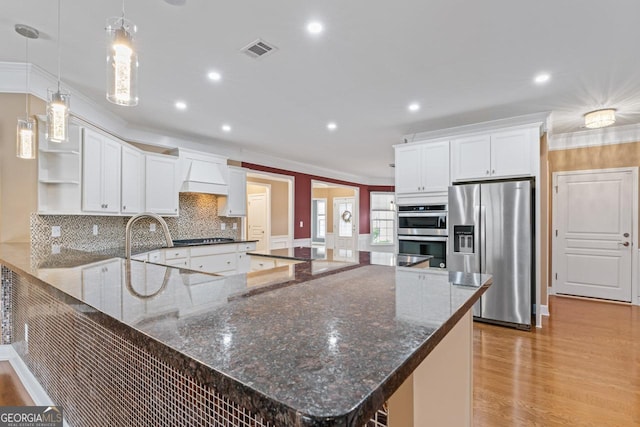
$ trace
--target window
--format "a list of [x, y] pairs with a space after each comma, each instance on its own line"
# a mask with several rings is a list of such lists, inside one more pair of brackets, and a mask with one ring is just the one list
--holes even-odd
[[313, 199], [312, 208], [312, 242], [319, 243], [324, 243], [326, 236], [326, 220], [327, 216], [326, 207], [326, 199]]
[[394, 244], [396, 231], [395, 222], [396, 218], [395, 201], [394, 193], [372, 192], [370, 195], [370, 200], [371, 236], [371, 245], [389, 245]]

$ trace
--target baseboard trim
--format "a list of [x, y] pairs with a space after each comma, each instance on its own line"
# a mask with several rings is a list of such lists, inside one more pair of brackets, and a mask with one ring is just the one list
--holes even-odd
[[549, 309], [547, 305], [540, 305], [540, 309], [541, 315], [546, 317], [550, 317]]
[[[5, 361], [9, 361], [26, 390], [36, 405], [41, 406], [52, 406], [56, 404], [50, 399], [48, 395], [15, 350], [11, 345], [0, 345], [0, 360]], [[64, 425], [67, 425], [65, 421]]]

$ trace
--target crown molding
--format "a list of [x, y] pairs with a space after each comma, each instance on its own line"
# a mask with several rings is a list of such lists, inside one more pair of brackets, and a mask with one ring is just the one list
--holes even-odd
[[632, 124], [623, 126], [611, 127], [594, 130], [586, 130], [570, 133], [551, 135], [549, 142], [549, 151], [562, 150], [627, 143], [631, 143], [640, 141], [640, 124]]

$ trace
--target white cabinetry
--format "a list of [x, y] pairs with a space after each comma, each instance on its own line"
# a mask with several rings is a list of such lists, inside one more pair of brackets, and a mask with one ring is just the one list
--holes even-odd
[[127, 146], [122, 146], [122, 153], [121, 213], [134, 214], [144, 211], [143, 203], [144, 185], [145, 178], [144, 171], [144, 154], [138, 150]]
[[120, 295], [121, 291], [120, 286], [114, 286], [114, 284], [120, 284], [122, 271], [120, 260], [113, 260], [82, 268], [82, 299], [88, 304], [94, 307], [112, 315], [119, 316], [121, 312], [120, 299]]
[[246, 171], [240, 168], [229, 167], [228, 169], [229, 173], [228, 196], [218, 196], [218, 212], [220, 216], [231, 217], [239, 217], [246, 216], [246, 201], [247, 197], [246, 188]]
[[395, 147], [395, 182], [397, 194], [436, 193], [446, 193], [450, 184], [449, 169], [449, 141], [438, 141], [434, 142], [427, 141], [419, 143], [412, 143], [408, 145], [400, 145]]
[[178, 215], [178, 194], [177, 187], [178, 165], [178, 158], [173, 156], [150, 154], [145, 154], [145, 210], [151, 212], [166, 215]]
[[529, 128], [508, 130], [460, 138], [451, 141], [451, 165], [453, 181], [460, 181], [525, 176], [535, 176], [538, 145], [536, 141], [539, 137], [539, 130]]
[[83, 141], [82, 208], [84, 212], [107, 213], [120, 213], [121, 155], [121, 143], [95, 131], [85, 128]]
[[[81, 177], [82, 163], [81, 152], [82, 130], [77, 124], [70, 124], [69, 135], [69, 141], [61, 143], [51, 143], [46, 140], [45, 132], [39, 132], [38, 167], [38, 214], [77, 214], [81, 212], [81, 202], [82, 198], [81, 187]], [[46, 129], [46, 122], [38, 117], [38, 126], [42, 129]]]
[[[188, 248], [166, 248], [159, 251], [153, 251], [157, 254], [160, 253], [160, 256], [156, 256], [155, 262], [150, 255], [148, 258], [149, 262], [152, 262], [209, 273], [220, 274], [224, 275], [249, 272], [250, 268], [250, 257], [246, 252], [256, 249], [256, 242], [244, 242], [242, 243], [229, 243], [197, 246]], [[144, 256], [136, 256], [136, 259], [144, 260]]]

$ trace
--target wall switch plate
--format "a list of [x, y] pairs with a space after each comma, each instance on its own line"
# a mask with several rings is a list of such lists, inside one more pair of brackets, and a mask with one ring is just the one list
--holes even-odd
[[232, 228], [232, 229], [237, 230], [238, 226], [237, 223], [233, 223]]
[[300, 221], [299, 223], [299, 227], [302, 228], [303, 228], [303, 221]]
[[52, 244], [51, 248], [51, 252], [52, 254], [56, 254], [60, 253], [60, 245], [58, 244]]
[[51, 229], [51, 236], [54, 237], [60, 237], [61, 235], [61, 226], [52, 226]]
[[155, 232], [156, 230], [156, 225], [155, 223], [151, 223], [150, 225], [150, 229], [149, 227], [150, 232]]
[[222, 223], [220, 224], [221, 230], [225, 230], [226, 228], [226, 224], [224, 223]]
[[93, 235], [98, 235], [98, 225], [94, 224], [93, 227]]

